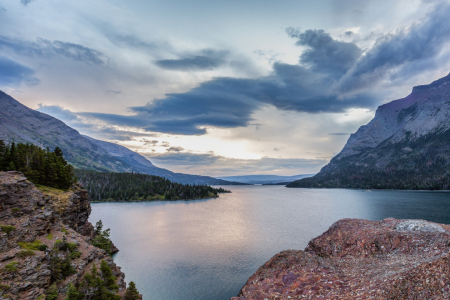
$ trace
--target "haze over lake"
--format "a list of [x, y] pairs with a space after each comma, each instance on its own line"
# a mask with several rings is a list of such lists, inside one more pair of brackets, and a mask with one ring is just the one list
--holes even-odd
[[323, 232], [336, 221], [343, 218], [358, 218], [378, 220], [390, 217], [406, 219], [422, 219], [442, 223], [450, 223], [450, 192], [394, 191], [376, 191], [333, 189], [289, 189], [282, 186], [228, 186], [232, 194], [222, 194], [216, 199], [192, 201], [166, 202], [94, 203], [89, 222], [95, 223], [101, 218], [106, 228], [111, 228], [112, 240], [121, 251], [113, 257], [126, 275], [126, 281], [135, 281], [145, 300], [173, 300], [177, 299], [224, 300], [236, 295], [249, 277], [263, 264], [279, 251], [290, 249], [304, 249], [309, 241]]

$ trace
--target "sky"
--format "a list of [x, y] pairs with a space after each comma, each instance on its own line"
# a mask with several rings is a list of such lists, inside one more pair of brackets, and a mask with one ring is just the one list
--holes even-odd
[[0, 4], [0, 89], [27, 106], [58, 118], [85, 135], [122, 145], [145, 156], [157, 166], [184, 173], [215, 176], [262, 174], [291, 175], [316, 173], [343, 148], [350, 134], [372, 119], [379, 105], [409, 95], [413, 86], [429, 83], [450, 73], [450, 2], [427, 0], [321, 0], [313, 1], [291, 0], [234, 0], [222, 1], [200, 0], [183, 1], [179, 0], [84, 0], [72, 1], [50, 0], [2, 0]]

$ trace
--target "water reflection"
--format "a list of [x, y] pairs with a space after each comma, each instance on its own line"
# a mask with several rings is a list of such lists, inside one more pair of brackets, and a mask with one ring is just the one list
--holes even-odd
[[402, 218], [417, 218], [450, 224], [450, 193], [394, 191], [330, 190], [288, 189], [281, 186], [231, 186], [233, 193], [221, 195], [219, 199], [183, 202], [94, 203], [90, 222], [102, 219], [106, 227], [110, 227], [112, 238], [121, 251], [114, 258], [126, 274], [126, 281], [135, 281], [145, 300], [200, 299], [228, 299], [236, 294], [251, 274], [274, 254], [285, 249], [303, 249], [311, 239], [319, 235], [340, 218], [361, 218], [377, 220], [389, 217]]

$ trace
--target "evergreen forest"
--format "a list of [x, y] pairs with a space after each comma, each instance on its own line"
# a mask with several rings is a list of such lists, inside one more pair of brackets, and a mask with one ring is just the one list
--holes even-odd
[[69, 189], [71, 185], [77, 181], [74, 173], [74, 169], [63, 157], [62, 151], [57, 146], [53, 152], [48, 149], [45, 150], [36, 145], [20, 143], [16, 144], [13, 142], [9, 145], [5, 145], [4, 141], [0, 139], [0, 171], [12, 171], [14, 170], [22, 172], [28, 179], [35, 184], [42, 185], [65, 190]]
[[75, 173], [79, 181], [88, 192], [92, 201], [138, 201], [161, 200], [186, 200], [212, 198], [218, 197], [218, 193], [225, 193], [230, 191], [219, 188], [215, 188], [205, 185], [194, 185], [175, 183], [168, 180], [162, 177], [137, 173], [108, 173], [76, 169]]

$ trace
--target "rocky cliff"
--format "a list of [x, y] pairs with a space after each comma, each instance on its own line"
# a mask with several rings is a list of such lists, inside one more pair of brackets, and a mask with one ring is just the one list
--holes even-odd
[[353, 219], [343, 219], [332, 225], [325, 233], [311, 241], [304, 251], [288, 250], [276, 255], [251, 276], [237, 297], [232, 300], [267, 299], [397, 299], [450, 299], [450, 226], [419, 220], [405, 220], [387, 219], [380, 221], [372, 221]]
[[450, 74], [428, 85], [414, 87], [412, 93], [405, 98], [393, 101], [379, 107], [372, 121], [368, 124], [359, 128], [357, 132], [351, 135], [342, 151], [335, 157], [314, 177], [300, 180], [292, 183], [288, 187], [328, 187], [361, 188], [408, 189], [450, 189], [450, 126]]
[[[105, 251], [95, 247], [90, 242], [93, 235], [94, 227], [87, 221], [91, 210], [86, 191], [76, 188], [66, 192], [43, 187], [37, 188], [19, 172], [0, 172], [0, 299], [35, 299], [44, 300], [49, 291], [51, 283], [56, 282], [58, 299], [64, 299], [70, 282], [75, 285], [83, 279], [85, 274], [90, 272], [94, 263], [98, 266], [102, 260], [106, 261], [110, 268], [118, 286], [118, 292], [121, 296], [125, 291], [124, 275]], [[55, 280], [55, 261], [63, 261], [67, 258], [75, 271]], [[56, 253], [49, 251], [62, 242], [67, 243], [72, 251], [62, 250]]]

